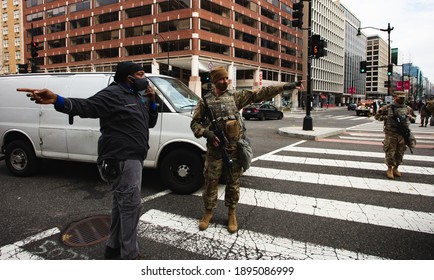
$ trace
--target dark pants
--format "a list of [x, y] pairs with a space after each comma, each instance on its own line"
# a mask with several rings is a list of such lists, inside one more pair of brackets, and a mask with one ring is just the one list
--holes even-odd
[[113, 194], [110, 235], [106, 245], [112, 248], [121, 248], [121, 259], [133, 259], [137, 257], [139, 253], [139, 248], [137, 238], [137, 228], [140, 216], [141, 206], [141, 193], [142, 172], [143, 166], [141, 160], [125, 160], [117, 163], [119, 167], [119, 174], [114, 178], [109, 178], [108, 183]]

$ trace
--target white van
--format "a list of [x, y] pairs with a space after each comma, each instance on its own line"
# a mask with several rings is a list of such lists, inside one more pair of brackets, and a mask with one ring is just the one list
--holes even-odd
[[[76, 117], [70, 119], [68, 115], [55, 111], [52, 105], [39, 105], [29, 100], [25, 93], [17, 92], [16, 88], [47, 88], [60, 95], [66, 97], [87, 98], [112, 83], [114, 73], [53, 73], [51, 74], [32, 74], [0, 76], [0, 151], [10, 172], [17, 176], [31, 176], [37, 169], [39, 159], [43, 158], [87, 162], [97, 162], [97, 143], [100, 135], [99, 126], [99, 119], [80, 118]], [[200, 188], [203, 182], [203, 158], [206, 148], [205, 140], [195, 138], [190, 128], [191, 115], [199, 97], [179, 80], [166, 76], [146, 74], [157, 95], [157, 103], [159, 110], [158, 122], [154, 128], [150, 129], [149, 151], [143, 166], [150, 168], [158, 168], [163, 183], [174, 192], [184, 194], [193, 192]]]

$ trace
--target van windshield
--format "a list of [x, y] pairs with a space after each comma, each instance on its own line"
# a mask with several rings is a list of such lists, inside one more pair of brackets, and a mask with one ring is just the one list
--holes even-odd
[[165, 77], [150, 76], [148, 78], [169, 101], [174, 108], [178, 111], [184, 111], [186, 110], [191, 111], [197, 103], [200, 98], [193, 92], [184, 84], [180, 81], [176, 79]]

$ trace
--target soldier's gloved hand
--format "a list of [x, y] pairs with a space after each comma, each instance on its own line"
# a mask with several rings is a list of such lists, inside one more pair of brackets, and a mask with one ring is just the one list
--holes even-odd
[[284, 84], [283, 89], [284, 91], [291, 90], [295, 89], [296, 87], [300, 87], [302, 86], [302, 82], [301, 81], [297, 81], [293, 83], [288, 83]]
[[209, 130], [205, 130], [205, 133], [204, 131], [203, 136], [207, 139], [212, 141], [215, 137], [216, 137], [214, 132]]

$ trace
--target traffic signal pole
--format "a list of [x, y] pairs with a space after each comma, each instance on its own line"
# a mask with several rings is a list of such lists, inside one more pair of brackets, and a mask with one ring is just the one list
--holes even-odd
[[[306, 91], [307, 89], [306, 96], [306, 114], [303, 120], [303, 130], [313, 130], [313, 121], [311, 115], [310, 116], [311, 110], [312, 88], [311, 70], [312, 56], [310, 53], [311, 46], [309, 45], [308, 44], [307, 66], [307, 86]], [[309, 40], [311, 45], [312, 44], [311, 39], [312, 34], [311, 25], [312, 18], [311, 11], [311, 0], [308, 0], [308, 42]]]

